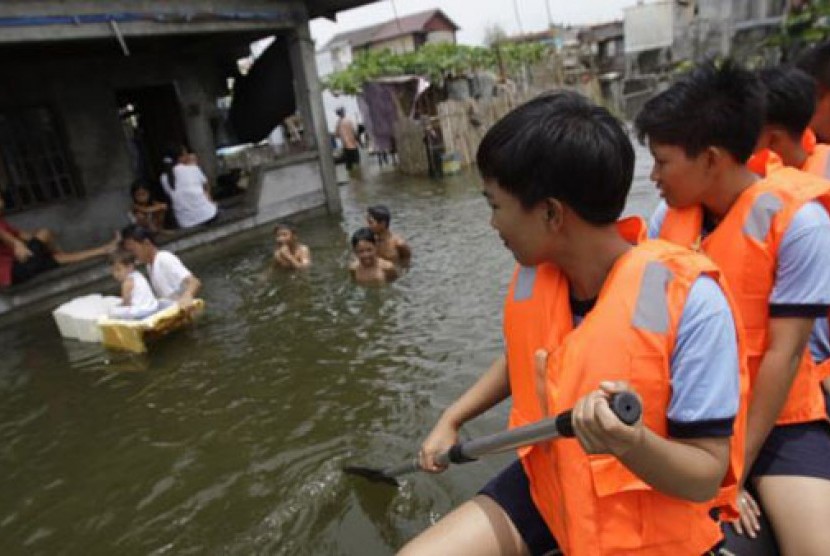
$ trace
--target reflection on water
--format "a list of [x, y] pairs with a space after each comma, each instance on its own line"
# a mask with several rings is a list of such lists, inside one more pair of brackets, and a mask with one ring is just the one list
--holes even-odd
[[[474, 492], [511, 457], [506, 455], [452, 470], [440, 476], [411, 475], [396, 489], [340, 473], [344, 463], [384, 467], [409, 457], [442, 409], [472, 383], [501, 349], [500, 314], [512, 260], [488, 226], [488, 210], [472, 173], [437, 182], [385, 173], [342, 188], [344, 215], [302, 222], [298, 234], [312, 249], [314, 265], [307, 273], [273, 272], [266, 265], [273, 246], [267, 230], [208, 260], [196, 260], [192, 266], [203, 281], [208, 310], [195, 327], [154, 343], [148, 355], [131, 355], [105, 351], [99, 346], [62, 341], [48, 314], [0, 334], [4, 355], [0, 370], [0, 541], [3, 554], [387, 554]], [[363, 208], [373, 203], [387, 203], [393, 210], [392, 226], [411, 242], [414, 252], [413, 269], [389, 287], [368, 289], [353, 285], [347, 277], [348, 234], [363, 223]], [[627, 212], [647, 214], [656, 202], [643, 159]], [[503, 405], [464, 428], [471, 437], [503, 428], [507, 410]]]

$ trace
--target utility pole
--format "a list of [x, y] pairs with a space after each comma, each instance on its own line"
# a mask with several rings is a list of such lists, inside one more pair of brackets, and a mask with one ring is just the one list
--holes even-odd
[[518, 4], [518, 0], [513, 0], [513, 2], [514, 10], [519, 30], [520, 35], [524, 35], [523, 27], [522, 24], [519, 12]]
[[550, 6], [550, 0], [543, 0], [545, 4], [546, 11], [547, 13], [548, 27], [549, 31], [553, 26], [553, 24]]
[[399, 18], [395, 2], [395, 0], [390, 0], [398, 30], [400, 32], [402, 32], [402, 29]]

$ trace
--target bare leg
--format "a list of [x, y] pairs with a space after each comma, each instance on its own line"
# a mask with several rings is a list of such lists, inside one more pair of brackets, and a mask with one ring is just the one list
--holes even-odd
[[826, 555], [830, 546], [830, 480], [809, 477], [793, 476], [762, 476], [757, 481], [757, 489], [777, 538], [782, 555], [787, 556], [817, 556]]
[[52, 256], [59, 265], [63, 265], [70, 264], [87, 260], [97, 257], [107, 255], [115, 251], [120, 241], [120, 233], [116, 232], [115, 236], [113, 240], [101, 246], [85, 250], [73, 252], [65, 252], [58, 250], [52, 251]]
[[488, 497], [479, 495], [461, 505], [434, 525], [409, 542], [397, 555], [402, 556], [431, 556], [437, 554], [444, 556], [468, 556], [472, 554], [483, 556], [529, 555], [529, 551], [515, 526], [501, 507]]
[[57, 251], [58, 249], [55, 243], [55, 239], [54, 235], [51, 230], [44, 228], [36, 230], [33, 236], [36, 240], [37, 239], [48, 247], [50, 251]]

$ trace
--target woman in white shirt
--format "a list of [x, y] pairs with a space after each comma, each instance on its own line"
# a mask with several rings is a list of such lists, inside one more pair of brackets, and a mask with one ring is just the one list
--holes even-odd
[[217, 206], [211, 198], [207, 179], [198, 165], [194, 163], [192, 156], [183, 145], [176, 150], [171, 150], [166, 153], [162, 161], [164, 170], [160, 178], [161, 185], [171, 200], [176, 220], [181, 228], [188, 228], [209, 222], [216, 217], [218, 210]]

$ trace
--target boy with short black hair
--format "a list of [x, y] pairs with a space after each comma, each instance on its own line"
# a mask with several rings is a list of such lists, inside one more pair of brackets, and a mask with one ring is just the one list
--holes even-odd
[[[816, 107], [815, 93], [816, 87], [812, 78], [798, 68], [782, 67], [764, 69], [758, 74], [766, 92], [766, 112], [763, 128], [756, 147], [756, 152], [747, 163], [750, 169], [762, 176], [766, 176], [768, 163], [774, 167], [778, 160], [786, 166], [796, 168], [821, 177], [830, 177], [830, 146], [818, 143], [815, 135], [808, 127]], [[776, 155], [770, 158], [770, 152]]]
[[[746, 445], [746, 473], [758, 492], [784, 554], [823, 554], [830, 540], [830, 465], [830, 438], [817, 370], [805, 349], [816, 318], [826, 316], [830, 303], [830, 220], [824, 206], [829, 202], [824, 181], [789, 167], [777, 170], [761, 181], [745, 165], [761, 134], [766, 106], [764, 88], [754, 75], [728, 60], [719, 66], [708, 61], [647, 102], [635, 122], [640, 139], [647, 139], [654, 158], [652, 176], [665, 200], [651, 219], [649, 235], [699, 249], [718, 264], [737, 299], [746, 335], [752, 381]], [[737, 527], [754, 535], [757, 526], [753, 512], [745, 511]], [[744, 492], [741, 497], [742, 511], [754, 506], [753, 498]]]
[[830, 143], [830, 40], [812, 47], [800, 55], [796, 61], [796, 66], [812, 77], [816, 84], [816, 108], [810, 123], [810, 127], [818, 138], [821, 143]]
[[[477, 158], [485, 196], [492, 210], [491, 223], [518, 263], [505, 300], [504, 324], [505, 350], [478, 382], [447, 408], [423, 444], [420, 456], [423, 469], [440, 472], [434, 456], [454, 443], [462, 424], [511, 396], [510, 427], [524, 425], [572, 407], [576, 439], [563, 439], [519, 450], [520, 462], [507, 467], [478, 494], [407, 545], [401, 554], [545, 554], [557, 550], [570, 556], [617, 554], [703, 554], [715, 547], [723, 536], [707, 512], [720, 487], [734, 492], [741, 469], [730, 453], [742, 450], [741, 369], [736, 326], [718, 271], [706, 258], [666, 242], [638, 242], [640, 219], [618, 222], [632, 181], [634, 154], [625, 130], [613, 116], [575, 93], [563, 92], [539, 97], [515, 109], [490, 129], [480, 145]], [[609, 396], [631, 388], [643, 398], [644, 419], [630, 428], [617, 420], [607, 405]]]
[[367, 226], [376, 234], [378, 255], [383, 258], [394, 263], [399, 263], [406, 266], [411, 261], [411, 249], [405, 240], [399, 235], [390, 231], [391, 213], [388, 207], [381, 204], [370, 206], [367, 210]]
[[394, 264], [387, 260], [379, 257], [377, 250], [377, 241], [376, 236], [372, 230], [364, 227], [359, 229], [352, 235], [351, 240], [352, 249], [356, 259], [349, 266], [350, 273], [356, 282], [364, 284], [378, 285], [393, 281], [399, 276]]
[[124, 248], [135, 256], [138, 261], [146, 265], [152, 286], [154, 291], [159, 298], [177, 302], [184, 309], [188, 309], [193, 305], [196, 294], [201, 288], [202, 283], [181, 261], [176, 255], [169, 251], [158, 249], [152, 232], [139, 226], [129, 225], [122, 230], [123, 244]]

